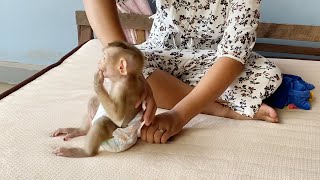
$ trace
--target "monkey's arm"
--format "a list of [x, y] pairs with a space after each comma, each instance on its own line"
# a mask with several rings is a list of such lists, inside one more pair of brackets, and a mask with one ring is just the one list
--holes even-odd
[[80, 128], [60, 128], [54, 131], [51, 135], [53, 137], [55, 137], [61, 135], [65, 135], [65, 137], [63, 139], [66, 141], [72, 138], [85, 135], [87, 134], [90, 128], [91, 124], [91, 122], [97, 111], [97, 109], [99, 105], [99, 101], [97, 97], [95, 96], [89, 100], [88, 106], [88, 110], [87, 114], [83, 117], [83, 121]]
[[124, 103], [120, 103], [123, 102], [125, 102], [125, 95], [124, 97], [121, 93], [120, 87], [119, 90], [120, 93], [118, 94], [116, 99], [111, 98], [109, 94], [103, 85], [104, 78], [101, 71], [99, 71], [99, 72], [95, 74], [94, 83], [94, 88], [100, 102], [110, 118], [115, 122], [117, 121], [121, 121], [124, 116], [126, 107]]
[[103, 86], [96, 88], [96, 92], [99, 100], [105, 110], [112, 120], [116, 120], [120, 118], [119, 117], [121, 113], [121, 106], [120, 106], [111, 98], [109, 94]]

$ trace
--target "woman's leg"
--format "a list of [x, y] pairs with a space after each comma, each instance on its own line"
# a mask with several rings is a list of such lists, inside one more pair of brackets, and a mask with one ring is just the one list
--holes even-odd
[[[177, 103], [192, 91], [193, 87], [188, 85], [171, 75], [163, 71], [158, 69], [151, 74], [147, 79], [147, 80], [153, 91], [153, 94], [159, 108], [170, 109], [174, 107]], [[204, 107], [202, 113], [216, 116], [229, 118], [234, 119], [246, 120], [251, 119], [263, 120], [271, 122], [278, 122], [276, 111], [272, 108], [264, 104], [260, 108], [254, 117], [250, 118], [246, 116], [243, 116], [233, 110], [227, 106], [220, 103], [214, 100]]]

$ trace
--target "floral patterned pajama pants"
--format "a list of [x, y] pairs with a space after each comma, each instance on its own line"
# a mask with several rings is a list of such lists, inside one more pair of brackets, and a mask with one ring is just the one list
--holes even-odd
[[[248, 61], [246, 62], [244, 70], [226, 90], [220, 97], [220, 99], [226, 101], [228, 106], [236, 112], [249, 117], [253, 117], [262, 103], [262, 100], [270, 96], [279, 86], [281, 84], [282, 78], [280, 70], [271, 62], [265, 58], [253, 52]], [[209, 69], [216, 61], [216, 50], [189, 50], [185, 49], [181, 50], [177, 49], [165, 50], [150, 50], [139, 47], [144, 53], [146, 57], [146, 63], [143, 73], [146, 78], [157, 69], [162, 70], [176, 77], [182, 81], [192, 86], [196, 86]], [[228, 73], [227, 69], [224, 73]]]

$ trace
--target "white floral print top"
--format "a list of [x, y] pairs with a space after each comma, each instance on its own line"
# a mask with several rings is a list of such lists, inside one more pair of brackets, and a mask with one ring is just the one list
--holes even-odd
[[156, 4], [157, 8], [157, 12], [154, 16], [154, 23], [149, 38], [146, 43], [147, 48], [154, 49], [206, 49], [216, 50], [217, 58], [222, 57], [229, 57], [245, 64], [252, 52], [256, 39], [256, 29], [258, 25], [260, 17], [260, 6], [261, 0], [157, 0]]

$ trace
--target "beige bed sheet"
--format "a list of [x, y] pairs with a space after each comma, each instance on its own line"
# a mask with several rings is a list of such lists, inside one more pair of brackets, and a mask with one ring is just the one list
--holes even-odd
[[0, 101], [0, 179], [315, 179], [320, 179], [320, 104], [318, 100], [320, 96], [320, 62], [286, 60], [276, 59], [272, 60], [285, 72], [299, 75], [316, 86], [314, 93], [316, 98], [312, 104], [312, 110], [308, 111], [300, 110], [278, 110], [281, 122], [276, 124], [259, 121], [239, 121], [204, 115], [199, 115], [190, 122], [179, 135], [174, 138], [170, 143], [164, 145], [150, 144], [140, 141], [133, 148], [121, 153], [102, 152], [96, 157], [77, 159], [58, 157], [51, 153], [53, 148], [59, 146], [80, 146], [83, 142], [83, 137], [64, 142], [61, 137], [54, 138], [48, 137], [52, 131], [60, 127], [79, 126], [82, 117], [85, 113], [88, 99], [93, 93], [92, 83], [98, 60], [102, 57], [101, 46], [97, 40], [92, 40], [71, 56], [62, 64]]

